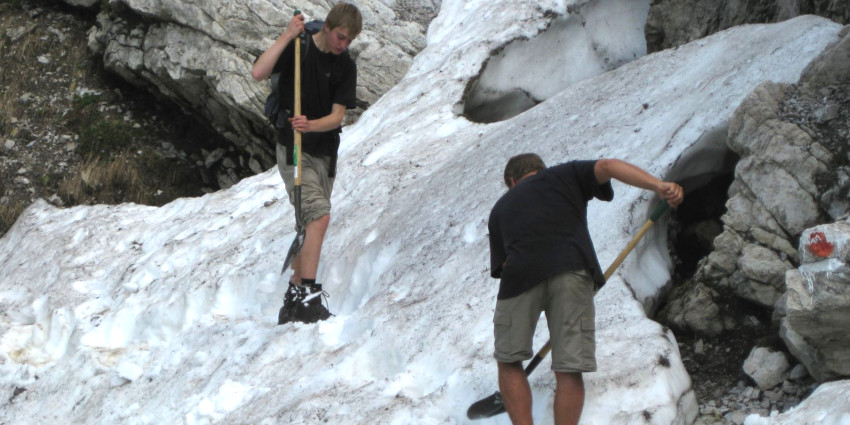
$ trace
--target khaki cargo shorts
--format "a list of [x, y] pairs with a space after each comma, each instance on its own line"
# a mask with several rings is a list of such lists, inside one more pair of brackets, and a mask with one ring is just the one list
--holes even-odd
[[[322, 155], [311, 155], [302, 152], [302, 168], [301, 199], [302, 221], [304, 225], [308, 224], [326, 215], [330, 215], [331, 206], [330, 202], [334, 179], [328, 176], [328, 171], [330, 164], [330, 158]], [[280, 174], [284, 182], [291, 204], [295, 204], [294, 193], [294, 165], [287, 165], [285, 148], [277, 143], [276, 148], [276, 156]]]
[[494, 317], [495, 359], [500, 362], [511, 363], [530, 359], [533, 355], [532, 348], [533, 335], [541, 312], [546, 314], [552, 349], [552, 370], [560, 372], [596, 372], [595, 345], [595, 311], [593, 302], [594, 282], [587, 271], [571, 271], [560, 274], [540, 283], [519, 296], [497, 301]]

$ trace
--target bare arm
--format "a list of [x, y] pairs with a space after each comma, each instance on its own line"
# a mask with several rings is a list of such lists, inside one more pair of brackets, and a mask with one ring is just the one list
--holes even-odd
[[314, 120], [307, 120], [306, 116], [302, 115], [296, 116], [289, 119], [293, 129], [302, 133], [313, 132], [323, 132], [332, 130], [338, 128], [341, 124], [344, 118], [346, 109], [344, 105], [333, 103], [331, 114]]
[[285, 30], [277, 39], [255, 62], [251, 74], [255, 81], [261, 81], [269, 78], [280, 56], [289, 43], [297, 37], [300, 33], [304, 31], [304, 15], [298, 14], [293, 17]]
[[661, 198], [667, 200], [671, 207], [676, 207], [683, 201], [683, 191], [681, 186], [675, 183], [663, 181], [651, 175], [639, 167], [618, 159], [599, 159], [594, 166], [594, 171], [598, 183], [602, 184], [614, 179], [629, 185], [656, 192]]

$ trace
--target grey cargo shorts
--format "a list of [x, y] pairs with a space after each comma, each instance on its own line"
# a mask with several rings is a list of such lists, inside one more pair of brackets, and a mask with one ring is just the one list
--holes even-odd
[[[325, 215], [329, 215], [331, 210], [331, 195], [333, 187], [334, 179], [328, 176], [328, 171], [330, 164], [330, 158], [322, 155], [311, 155], [302, 152], [302, 178], [301, 187], [302, 221], [305, 226]], [[284, 182], [291, 204], [295, 204], [294, 193], [294, 173], [295, 165], [287, 165], [285, 148], [277, 143], [276, 148], [276, 156], [280, 174]]]
[[529, 359], [533, 356], [532, 347], [533, 337], [541, 311], [546, 313], [552, 350], [552, 370], [560, 372], [596, 372], [595, 345], [595, 310], [593, 302], [594, 282], [587, 271], [570, 271], [558, 275], [540, 283], [516, 297], [497, 301], [494, 317], [495, 359], [506, 364]]

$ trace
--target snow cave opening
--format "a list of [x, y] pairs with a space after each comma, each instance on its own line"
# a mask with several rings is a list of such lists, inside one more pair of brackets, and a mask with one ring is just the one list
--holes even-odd
[[493, 123], [509, 119], [556, 95], [572, 85], [611, 70], [646, 55], [647, 50], [644, 29], [650, 2], [646, 0], [626, 2], [619, 0], [602, 0], [587, 4], [569, 7], [566, 16], [547, 12], [548, 26], [532, 37], [520, 37], [493, 50], [478, 76], [468, 81], [462, 101], [456, 107], [456, 113], [476, 123]]
[[721, 126], [703, 134], [701, 138], [683, 153], [676, 165], [666, 179], [680, 183], [685, 191], [685, 197], [681, 205], [675, 210], [673, 224], [669, 236], [669, 244], [674, 262], [673, 285], [693, 277], [699, 262], [713, 251], [713, 241], [723, 230], [723, 223], [721, 217], [726, 211], [726, 203], [728, 199], [728, 191], [735, 178], [734, 169], [740, 157], [727, 146], [727, 136], [728, 126]]

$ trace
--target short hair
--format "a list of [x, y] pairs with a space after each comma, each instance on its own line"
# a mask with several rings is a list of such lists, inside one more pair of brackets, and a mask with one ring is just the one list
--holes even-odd
[[537, 154], [531, 153], [524, 153], [510, 158], [505, 166], [504, 175], [505, 184], [510, 188], [510, 183], [511, 179], [518, 181], [524, 176], [529, 173], [542, 170], [546, 168], [544, 162]]
[[358, 8], [352, 4], [348, 3], [339, 3], [333, 7], [326, 17], [325, 22], [329, 29], [333, 29], [339, 27], [343, 27], [347, 28], [349, 32], [348, 36], [353, 40], [362, 31], [362, 17]]

